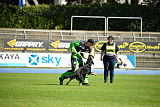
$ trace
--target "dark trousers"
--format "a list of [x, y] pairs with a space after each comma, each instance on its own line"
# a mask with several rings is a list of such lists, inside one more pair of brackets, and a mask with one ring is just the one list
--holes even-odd
[[103, 61], [104, 65], [104, 81], [106, 82], [108, 79], [108, 74], [110, 70], [110, 81], [112, 84], [114, 77], [114, 70], [116, 62], [117, 61]]

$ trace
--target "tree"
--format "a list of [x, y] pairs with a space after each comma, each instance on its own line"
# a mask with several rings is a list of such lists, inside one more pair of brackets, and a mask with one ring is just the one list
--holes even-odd
[[160, 0], [150, 0], [149, 2], [151, 2], [148, 4], [156, 7], [160, 7]]
[[137, 4], [138, 6], [138, 0], [131, 0], [131, 4]]
[[107, 0], [107, 2], [117, 2], [114, 0]]
[[125, 0], [125, 3], [128, 4], [128, 0]]
[[19, 0], [0, 0], [0, 3], [4, 4], [3, 3], [7, 4], [18, 5], [19, 4]]

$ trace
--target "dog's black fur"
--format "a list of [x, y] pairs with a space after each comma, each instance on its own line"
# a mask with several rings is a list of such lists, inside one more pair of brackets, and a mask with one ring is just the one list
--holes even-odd
[[87, 60], [86, 64], [81, 67], [74, 72], [73, 74], [66, 76], [64, 76], [65, 79], [70, 78], [70, 79], [67, 83], [66, 85], [68, 85], [71, 80], [76, 79], [78, 82], [79, 80], [80, 85], [85, 78], [84, 75], [87, 74], [91, 75], [89, 74], [93, 73], [91, 71], [91, 65], [94, 64], [92, 57], [93, 56], [89, 56], [89, 58]]

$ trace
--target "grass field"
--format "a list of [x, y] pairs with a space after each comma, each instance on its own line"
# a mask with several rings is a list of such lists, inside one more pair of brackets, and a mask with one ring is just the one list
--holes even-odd
[[110, 107], [114, 106], [119, 107], [160, 107], [160, 75], [115, 75], [115, 80], [113, 85], [109, 83], [105, 84], [103, 82], [103, 75], [101, 74], [97, 76], [89, 76], [89, 82], [91, 86], [79, 86], [76, 80], [72, 81], [67, 87], [66, 85], [60, 86], [59, 83], [58, 78], [61, 74], [31, 73], [0, 73], [0, 107]]

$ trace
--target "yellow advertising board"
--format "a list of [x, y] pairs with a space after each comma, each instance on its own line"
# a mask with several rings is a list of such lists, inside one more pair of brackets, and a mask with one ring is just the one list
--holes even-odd
[[[160, 43], [156, 42], [142, 42], [136, 41], [132, 42], [128, 42], [124, 41], [126, 42], [116, 42], [117, 45], [119, 49], [119, 52], [128, 52], [139, 53], [143, 52], [150, 53], [160, 53]], [[104, 46], [102, 45], [108, 41], [98, 41], [97, 43], [96, 41], [95, 48], [97, 51], [101, 51], [101, 47]]]

